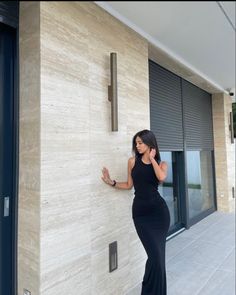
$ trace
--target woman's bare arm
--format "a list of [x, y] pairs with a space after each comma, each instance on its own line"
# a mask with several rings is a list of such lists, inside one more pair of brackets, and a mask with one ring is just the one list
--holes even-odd
[[158, 165], [158, 164], [154, 158], [152, 159], [151, 160], [152, 164], [155, 172], [155, 174], [157, 178], [160, 182], [164, 182], [165, 178], [166, 180], [167, 175], [167, 171], [168, 167], [166, 162], [164, 162], [164, 161], [159, 164], [161, 165]]
[[[128, 161], [128, 177], [127, 182], [116, 182], [116, 185], [114, 187], [118, 189], [124, 189], [128, 190], [132, 188], [133, 186], [133, 179], [132, 181], [131, 171], [134, 165], [134, 157], [130, 157]], [[114, 184], [113, 180], [111, 180], [108, 169], [104, 167], [102, 171], [103, 173], [103, 175], [102, 180], [107, 184], [108, 184], [112, 186], [113, 182]]]

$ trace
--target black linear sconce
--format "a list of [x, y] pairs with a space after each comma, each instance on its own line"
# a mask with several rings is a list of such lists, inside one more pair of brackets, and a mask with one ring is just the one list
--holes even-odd
[[118, 112], [117, 93], [117, 54], [115, 53], [110, 53], [110, 66], [111, 78], [111, 82], [110, 80], [111, 85], [108, 86], [108, 99], [111, 103], [111, 117], [112, 131], [118, 131]]
[[231, 143], [234, 143], [234, 131], [233, 118], [233, 114], [234, 113], [230, 112], [230, 121], [229, 126], [231, 141]]

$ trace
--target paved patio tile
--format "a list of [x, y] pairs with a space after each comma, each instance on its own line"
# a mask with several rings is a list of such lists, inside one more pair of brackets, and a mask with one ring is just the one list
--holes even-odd
[[[168, 295], [236, 295], [235, 292], [235, 213], [225, 213], [216, 211], [188, 229], [166, 242], [166, 260], [167, 282]], [[138, 284], [128, 295], [141, 295], [141, 284]]]
[[196, 295], [234, 295], [235, 293], [235, 273], [233, 272], [229, 272], [221, 270], [216, 270], [209, 280], [199, 291]]

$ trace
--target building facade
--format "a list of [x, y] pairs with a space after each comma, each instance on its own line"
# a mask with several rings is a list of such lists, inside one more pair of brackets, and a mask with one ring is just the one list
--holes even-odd
[[[235, 209], [234, 189], [235, 185], [235, 143], [231, 143], [229, 124], [229, 115], [232, 110], [232, 100], [229, 95], [217, 92], [214, 87], [178, 64], [138, 34], [92, 2], [22, 2], [18, 5], [13, 1], [9, 8], [3, 1], [0, 8], [1, 47], [1, 85], [2, 93], [0, 100], [2, 121], [1, 130], [3, 137], [1, 144], [1, 205], [2, 211], [0, 233], [1, 242], [0, 289], [4, 295], [28, 295], [27, 290], [33, 295], [86, 295], [128, 294], [141, 281], [146, 257], [133, 225], [131, 215], [133, 191], [121, 191], [105, 186], [101, 180], [101, 170], [103, 166], [108, 167], [111, 175], [118, 181], [125, 181], [127, 177], [127, 161], [131, 154], [132, 137], [138, 130], [151, 129], [156, 134], [162, 159], [168, 161], [169, 171], [168, 178], [159, 190], [168, 203], [171, 215], [170, 237], [188, 228], [216, 210], [231, 212]], [[111, 104], [108, 100], [108, 86], [110, 82], [110, 52], [117, 52], [118, 110], [118, 132], [111, 132]], [[109, 244], [117, 240], [118, 248], [118, 269], [109, 273]], [[7, 272], [4, 265], [9, 265]]]

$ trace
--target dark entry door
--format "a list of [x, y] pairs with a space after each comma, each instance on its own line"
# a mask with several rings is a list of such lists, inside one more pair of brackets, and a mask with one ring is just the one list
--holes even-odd
[[12, 295], [14, 283], [13, 282], [13, 241], [14, 221], [13, 210], [13, 206], [14, 202], [13, 197], [13, 172], [14, 168], [13, 157], [13, 148], [14, 140], [13, 136], [14, 108], [14, 67], [15, 45], [15, 30], [6, 25], [0, 23], [0, 295]]

